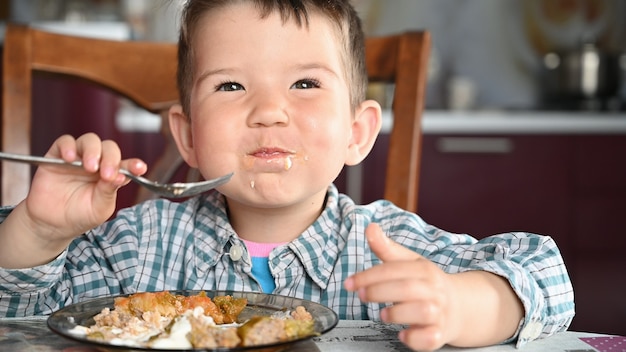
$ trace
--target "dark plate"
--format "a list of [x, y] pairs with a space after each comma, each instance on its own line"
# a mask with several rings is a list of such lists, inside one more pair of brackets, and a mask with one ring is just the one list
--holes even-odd
[[[205, 290], [208, 297], [230, 295], [236, 298], [247, 298], [248, 304], [240, 315], [240, 321], [244, 321], [254, 315], [270, 315], [275, 312], [287, 309], [293, 309], [298, 306], [304, 306], [311, 314], [315, 320], [315, 331], [320, 335], [332, 330], [338, 324], [338, 315], [330, 309], [317, 303], [301, 299], [284, 296], [249, 292], [215, 291]], [[108, 350], [146, 351], [182, 351], [170, 349], [166, 350], [147, 348], [120, 346], [91, 340], [86, 337], [71, 332], [76, 325], [89, 326], [94, 324], [93, 317], [106, 307], [114, 308], [114, 298], [129, 296], [121, 295], [94, 299], [74, 304], [54, 312], [47, 320], [48, 327], [56, 333], [69, 339], [92, 345], [97, 348]], [[279, 350], [312, 338], [313, 336], [272, 344], [253, 346], [230, 348], [202, 349], [193, 349], [185, 351], [245, 351], [268, 350]], [[174, 294], [196, 295], [203, 291], [170, 291]]]

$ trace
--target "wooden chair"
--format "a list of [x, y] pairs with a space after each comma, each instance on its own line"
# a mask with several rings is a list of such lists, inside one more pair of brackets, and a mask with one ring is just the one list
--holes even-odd
[[[139, 106], [151, 112], [165, 114], [170, 106], [178, 101], [175, 77], [177, 62], [177, 52], [175, 44], [105, 40], [56, 34], [21, 25], [8, 24], [6, 30], [3, 63], [3, 76], [2, 151], [29, 154], [32, 149], [32, 129], [42, 127], [32, 126], [32, 92], [33, 74], [50, 73], [87, 80], [127, 98]], [[3, 161], [1, 175], [1, 205], [16, 204], [26, 196], [31, 182], [31, 169], [29, 165]], [[159, 161], [150, 167], [147, 177], [161, 181], [169, 180], [174, 169], [183, 162], [172, 140], [168, 138], [168, 123], [162, 123], [162, 129], [166, 136], [165, 152]], [[142, 187], [136, 200], [143, 200], [153, 196]]]
[[[26, 154], [31, 153], [32, 137], [32, 75], [44, 72], [82, 78], [113, 91], [151, 112], [162, 113], [178, 100], [175, 80], [176, 64], [176, 44], [112, 41], [55, 34], [20, 25], [9, 24], [6, 29], [3, 65], [3, 78], [2, 151]], [[385, 198], [410, 211], [416, 211], [421, 145], [421, 117], [424, 101], [430, 38], [428, 32], [412, 32], [403, 34], [378, 38], [368, 38], [366, 48], [368, 73], [371, 81], [395, 83], [395, 94], [393, 104], [394, 123], [389, 148], [385, 186]], [[31, 168], [27, 165], [3, 161], [1, 176], [1, 201], [2, 205], [15, 204], [26, 196], [31, 180]], [[147, 177], [162, 182], [167, 181], [182, 162], [174, 144], [169, 136], [168, 125], [164, 119], [162, 131], [166, 136], [165, 152], [156, 164], [150, 165]], [[142, 189], [136, 201], [144, 200], [152, 196]]]
[[404, 209], [413, 212], [417, 211], [419, 177], [421, 153], [422, 133], [422, 114], [424, 106], [429, 54], [431, 41], [429, 31], [414, 31], [392, 36], [367, 38], [366, 47], [366, 64], [370, 82], [380, 82], [393, 83], [395, 87], [392, 105], [393, 125], [389, 140], [384, 189], [384, 198]]

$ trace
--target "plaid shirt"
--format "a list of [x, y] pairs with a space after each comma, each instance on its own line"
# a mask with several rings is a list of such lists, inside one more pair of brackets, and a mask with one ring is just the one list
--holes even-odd
[[[574, 315], [573, 291], [566, 269], [555, 243], [551, 238], [527, 233], [510, 233], [493, 236], [479, 241], [467, 235], [448, 233], [426, 223], [418, 216], [404, 211], [386, 201], [378, 201], [368, 205], [357, 205], [331, 185], [328, 190], [326, 206], [319, 218], [294, 241], [274, 249], [268, 259], [276, 284], [275, 294], [297, 297], [318, 302], [330, 307], [343, 319], [378, 319], [383, 304], [361, 302], [356, 294], [343, 289], [343, 282], [348, 276], [381, 263], [367, 245], [364, 231], [369, 222], [377, 222], [390, 238], [429, 259], [450, 274], [471, 270], [484, 270], [506, 277], [524, 305], [525, 316], [517, 332], [518, 344], [567, 329]], [[16, 270], [0, 269], [0, 316], [23, 316], [48, 314], [69, 304], [95, 297], [145, 291], [188, 289], [261, 291], [260, 285], [251, 274], [251, 261], [244, 244], [229, 224], [224, 197], [215, 191], [180, 203], [163, 200], [149, 201], [121, 211], [114, 219], [75, 239], [66, 250], [50, 263], [33, 268]], [[12, 208], [1, 208], [0, 221], [7, 216]], [[234, 248], [244, 251], [241, 256], [235, 255]]]

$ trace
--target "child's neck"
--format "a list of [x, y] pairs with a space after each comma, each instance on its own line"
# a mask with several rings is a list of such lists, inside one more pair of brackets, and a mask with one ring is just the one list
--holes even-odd
[[262, 243], [267, 242], [289, 242], [295, 239], [311, 225], [320, 215], [324, 205], [324, 201], [314, 204], [306, 204], [309, 206], [294, 206], [277, 209], [278, 208], [252, 208], [229, 200], [228, 203], [230, 223], [241, 239]]

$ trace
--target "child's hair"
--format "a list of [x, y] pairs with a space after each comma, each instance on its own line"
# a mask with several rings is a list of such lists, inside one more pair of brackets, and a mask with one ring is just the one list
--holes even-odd
[[187, 0], [182, 13], [182, 21], [179, 38], [177, 83], [182, 107], [185, 114], [190, 118], [190, 96], [195, 74], [194, 69], [194, 41], [197, 37], [196, 31], [200, 21], [207, 13], [236, 2], [248, 1], [257, 7], [261, 18], [265, 18], [275, 12], [279, 13], [284, 22], [292, 20], [299, 26], [309, 26], [309, 13], [314, 12], [322, 15], [335, 25], [343, 50], [341, 56], [345, 69], [346, 79], [350, 89], [350, 98], [353, 109], [364, 100], [367, 86], [367, 74], [365, 66], [365, 59], [364, 36], [360, 19], [349, 0]]

